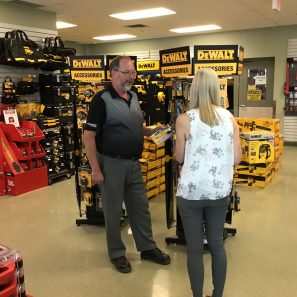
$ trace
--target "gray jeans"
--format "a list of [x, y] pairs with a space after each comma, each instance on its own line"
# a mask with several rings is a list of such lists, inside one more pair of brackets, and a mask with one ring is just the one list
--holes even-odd
[[106, 237], [109, 257], [112, 259], [125, 255], [125, 246], [121, 238], [121, 228], [120, 224], [122, 213], [122, 206], [124, 200], [130, 225], [136, 245], [138, 251], [143, 251], [152, 249], [156, 247], [152, 234], [151, 220], [148, 201], [142, 176], [140, 162], [124, 159], [113, 158], [100, 155], [99, 158], [100, 165], [105, 179], [101, 187], [102, 191], [102, 202], [105, 221]]
[[223, 240], [223, 232], [226, 213], [229, 202], [229, 198], [227, 197], [216, 200], [187, 200], [177, 196], [177, 202], [183, 225], [187, 244], [187, 253], [188, 257], [187, 262], [188, 270], [193, 296], [194, 297], [203, 297], [204, 268], [203, 257], [203, 239], [204, 235], [203, 228], [203, 218], [205, 218], [206, 230], [206, 236], [210, 251], [212, 260], [212, 270], [213, 288], [214, 286], [212, 297], [222, 297], [226, 278], [227, 260]]

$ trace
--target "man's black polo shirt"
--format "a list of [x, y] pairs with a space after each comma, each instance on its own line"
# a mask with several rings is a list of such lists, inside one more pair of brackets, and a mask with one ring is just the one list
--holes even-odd
[[118, 94], [111, 85], [102, 91], [96, 94], [91, 102], [86, 125], [85, 130], [98, 132], [96, 134], [96, 146], [99, 153], [111, 156], [132, 157], [140, 157], [143, 149], [143, 115], [136, 94], [133, 92], [128, 92], [129, 97], [128, 101], [118, 95]]

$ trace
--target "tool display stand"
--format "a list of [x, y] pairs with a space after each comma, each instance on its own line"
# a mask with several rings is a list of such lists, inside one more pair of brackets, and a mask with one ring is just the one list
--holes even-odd
[[[166, 236], [165, 241], [167, 245], [175, 244], [186, 245], [186, 240], [183, 227], [182, 221], [177, 207], [176, 209], [176, 237], [167, 237]], [[240, 211], [239, 205], [240, 201], [240, 199], [237, 192], [232, 192], [230, 195], [230, 200], [228, 208], [226, 215], [225, 222], [227, 224], [232, 224], [232, 221], [233, 213], [236, 212]], [[225, 240], [228, 236], [229, 235], [235, 236], [237, 232], [236, 228], [224, 227], [223, 232], [223, 239]], [[208, 245], [207, 240], [205, 234], [204, 236], [204, 249], [208, 249]], [[203, 230], [205, 230], [205, 220], [203, 223]]]
[[[165, 238], [166, 244], [181, 244], [185, 246], [186, 242], [183, 225], [175, 199], [175, 195], [181, 168], [174, 160], [170, 160], [166, 165], [165, 175], [166, 173], [166, 190], [165, 194], [166, 200], [166, 216], [168, 229], [174, 226], [176, 229], [176, 237], [169, 237]], [[171, 81], [171, 84], [168, 84], [168, 98], [170, 98], [168, 107], [168, 111], [170, 114], [170, 124], [175, 131], [175, 123], [178, 116], [189, 109], [189, 98], [188, 98], [191, 85], [191, 78], [178, 78]], [[230, 202], [226, 216], [225, 222], [228, 224], [232, 224], [232, 216], [234, 211], [239, 211], [239, 198], [237, 193], [232, 190], [230, 194]], [[167, 141], [165, 147], [166, 155], [173, 156], [173, 149], [175, 146], [175, 141], [173, 137], [171, 141]], [[237, 230], [233, 228], [224, 228], [223, 234], [223, 238], [226, 239], [228, 234], [235, 235]], [[204, 249], [208, 247], [206, 238], [204, 238]]]
[[44, 117], [38, 120], [38, 124], [44, 134], [45, 138], [41, 142], [41, 143], [45, 150], [46, 154], [46, 163], [48, 167], [48, 184], [50, 185], [54, 182], [67, 178], [69, 179], [71, 177], [71, 173], [66, 166], [65, 157], [65, 148], [63, 138], [61, 134], [61, 126], [60, 122], [58, 118], [52, 118]]
[[5, 246], [0, 244], [0, 297], [31, 297], [27, 295], [26, 296], [25, 281], [23, 265], [23, 259], [21, 254], [18, 250], [13, 250]]
[[74, 132], [73, 123], [71, 122], [67, 122], [62, 125], [62, 126], [61, 130], [64, 144], [65, 152], [65, 159], [66, 167], [70, 174], [74, 174], [75, 173], [75, 169], [74, 150]]
[[13, 125], [9, 124], [0, 123], [0, 137], [3, 150], [4, 160], [4, 167], [6, 182], [7, 194], [12, 195], [18, 195], [46, 186], [48, 183], [47, 167], [45, 161], [45, 152], [39, 142], [44, 139], [44, 135], [35, 122], [31, 121], [21, 121], [18, 128]]

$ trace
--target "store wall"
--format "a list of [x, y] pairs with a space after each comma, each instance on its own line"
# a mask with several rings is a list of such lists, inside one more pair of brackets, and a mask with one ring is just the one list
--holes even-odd
[[288, 38], [297, 38], [297, 26], [287, 26], [248, 30], [226, 32], [185, 36], [173, 38], [167, 38], [124, 42], [92, 45], [88, 46], [88, 54], [104, 54], [109, 53], [132, 52], [164, 49], [188, 45], [191, 46], [195, 45], [230, 44], [239, 44], [244, 47], [245, 57], [248, 58], [275, 57], [274, 90], [274, 99], [277, 103], [276, 110], [276, 117], [283, 119], [283, 114], [284, 100], [283, 89], [285, 78], [285, 74]]
[[76, 54], [79, 55], [86, 55], [87, 53], [88, 46], [75, 42], [71, 41], [64, 41], [63, 39], [64, 46], [67, 47], [68, 47], [76, 49]]
[[[44, 11], [37, 9], [15, 4], [0, 2], [0, 24], [8, 24], [25, 27], [30, 27], [34, 28], [52, 30], [56, 31], [56, 14], [51, 12]], [[83, 45], [76, 42], [64, 41], [65, 47], [71, 47], [76, 48], [77, 54], [84, 55], [88, 46]]]
[[28, 7], [24, 6], [0, 2], [0, 22], [3, 23], [18, 25], [22, 26], [33, 27], [52, 30], [56, 30], [56, 13], [48, 12]]

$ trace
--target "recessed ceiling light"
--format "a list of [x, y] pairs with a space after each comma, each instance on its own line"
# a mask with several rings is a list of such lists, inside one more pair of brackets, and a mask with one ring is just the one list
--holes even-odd
[[73, 27], [75, 27], [78, 25], [73, 24], [60, 21], [57, 21], [56, 23], [56, 27], [57, 29], [61, 29]]
[[117, 35], [103, 36], [93, 37], [93, 39], [106, 41], [110, 40], [127, 39], [131, 38], [135, 38], [136, 36], [128, 34], [119, 34]]
[[169, 31], [176, 33], [185, 33], [198, 32], [214, 30], [223, 29], [219, 26], [215, 25], [205, 25], [201, 26], [197, 26], [187, 27], [171, 29]]
[[113, 14], [112, 14], [108, 16], [124, 20], [129, 20], [138, 19], [155, 17], [159, 16], [163, 16], [167, 15], [176, 14], [176, 12], [165, 8], [163, 7], [157, 7], [159, 8], [154, 8], [143, 10], [133, 11], [121, 13]]

